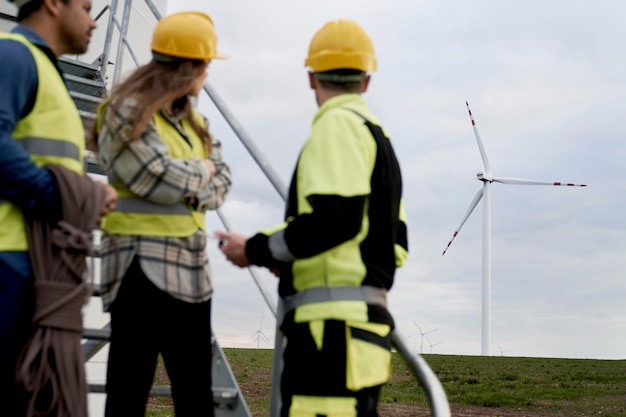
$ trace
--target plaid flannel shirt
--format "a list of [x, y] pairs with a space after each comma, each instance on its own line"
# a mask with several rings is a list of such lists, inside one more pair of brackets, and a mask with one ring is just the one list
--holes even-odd
[[[138, 103], [133, 97], [124, 100], [116, 111], [109, 106], [105, 109], [98, 139], [101, 162], [109, 180], [121, 181], [135, 194], [152, 202], [170, 204], [177, 201], [193, 201], [198, 210], [217, 209], [223, 202], [231, 186], [230, 169], [223, 160], [221, 143], [213, 137], [210, 159], [215, 165], [216, 172], [213, 178], [200, 160], [179, 160], [171, 158], [166, 144], [161, 140], [153, 122], [149, 123], [138, 141], [127, 142], [130, 132], [129, 118]], [[206, 234], [199, 229], [194, 235], [185, 238], [144, 236], [108, 235], [104, 232], [99, 254], [101, 259], [101, 285], [105, 289], [102, 298], [104, 309], [108, 310], [115, 298], [123, 276], [136, 256], [144, 272], [155, 286], [173, 297], [186, 302], [194, 303], [208, 300], [212, 293], [211, 274], [206, 249]], [[187, 137], [181, 123], [181, 119], [162, 109], [160, 113], [174, 125], [183, 138]]]

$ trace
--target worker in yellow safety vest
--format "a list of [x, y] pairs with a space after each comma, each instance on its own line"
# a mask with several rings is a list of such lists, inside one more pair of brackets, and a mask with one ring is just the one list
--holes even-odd
[[371, 39], [360, 25], [350, 19], [327, 22], [313, 37], [305, 63], [309, 69], [309, 85], [314, 90], [319, 108], [313, 119], [312, 131], [300, 154], [290, 185], [284, 224], [261, 231], [249, 238], [233, 233], [215, 232], [221, 240], [220, 248], [229, 260], [239, 266], [257, 265], [268, 267], [279, 276], [279, 293], [284, 313], [280, 329], [286, 341], [280, 385], [282, 417], [316, 416], [375, 416], [381, 386], [389, 380], [391, 372], [390, 333], [395, 325], [386, 305], [386, 293], [392, 286], [396, 268], [403, 264], [408, 254], [407, 231], [401, 197], [402, 184], [400, 167], [389, 139], [377, 118], [369, 110], [363, 98], [377, 64]]
[[[65, 83], [56, 58], [64, 54], [82, 54], [86, 51], [96, 24], [90, 14], [92, 0], [8, 0], [18, 8], [17, 18], [18, 24], [10, 33], [0, 33], [0, 327], [0, 392], [3, 399], [1, 415], [11, 416], [23, 414], [14, 410], [16, 364], [18, 356], [30, 334], [34, 308], [33, 277], [26, 228], [26, 219], [45, 219], [53, 221], [59, 219], [61, 206], [59, 189], [53, 176], [44, 166], [53, 164], [82, 175], [84, 167], [85, 136], [83, 124]], [[106, 207], [101, 210], [103, 215], [115, 206], [116, 194], [112, 187], [102, 184], [107, 193]]]
[[109, 98], [100, 106], [96, 124], [99, 153], [108, 179], [120, 195], [118, 207], [104, 219], [103, 228], [106, 232], [101, 245], [102, 282], [107, 288], [102, 297], [104, 309], [111, 314], [111, 338], [107, 374], [105, 415], [109, 417], [126, 416], [144, 416], [159, 353], [163, 358], [171, 382], [175, 413], [179, 417], [213, 416], [211, 367], [212, 351], [210, 318], [212, 289], [210, 270], [206, 252], [205, 211], [219, 208], [230, 189], [230, 171], [222, 156], [221, 144], [208, 132], [208, 121], [193, 108], [191, 97], [197, 97], [204, 84], [210, 61], [225, 57], [217, 52], [217, 37], [212, 19], [201, 12], [180, 12], [164, 17], [155, 27], [151, 44], [152, 60], [134, 71], [128, 78], [114, 88]]

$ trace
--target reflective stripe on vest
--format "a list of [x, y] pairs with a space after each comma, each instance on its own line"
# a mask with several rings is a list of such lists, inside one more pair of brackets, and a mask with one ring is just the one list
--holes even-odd
[[68, 142], [52, 139], [36, 137], [26, 137], [20, 139], [18, 142], [23, 148], [31, 154], [55, 157], [61, 157], [80, 161], [80, 149], [76, 144]]
[[363, 301], [369, 304], [380, 305], [378, 306], [387, 307], [386, 295], [387, 293], [386, 289], [369, 286], [363, 286], [359, 287], [320, 287], [307, 289], [284, 298], [283, 303], [284, 313], [306, 304], [337, 301]]
[[183, 203], [179, 203], [172, 205], [166, 205], [154, 203], [143, 199], [135, 198], [119, 198], [115, 211], [120, 212], [146, 214], [159, 214], [182, 215], [190, 215], [191, 213], [190, 207]]
[[[31, 52], [37, 71], [37, 89], [32, 108], [29, 114], [20, 119], [11, 134], [12, 138], [29, 152], [31, 160], [38, 166], [55, 164], [80, 174], [84, 174], [84, 166], [83, 162], [85, 146], [84, 128], [76, 107], [54, 62], [38, 47], [29, 42], [23, 35], [12, 33], [0, 33], [0, 39], [4, 42], [14, 41], [22, 44]], [[24, 218], [19, 208], [3, 199], [0, 203], [0, 251], [28, 251], [28, 243]]]

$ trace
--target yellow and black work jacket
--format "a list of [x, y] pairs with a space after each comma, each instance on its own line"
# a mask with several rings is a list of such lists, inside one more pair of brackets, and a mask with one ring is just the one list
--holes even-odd
[[[29, 114], [20, 120], [11, 135], [13, 139], [19, 142], [29, 153], [34, 163], [38, 166], [49, 164], [59, 165], [82, 175], [84, 171], [84, 161], [85, 141], [84, 128], [76, 107], [58, 70], [46, 54], [20, 34], [12, 33], [0, 33], [0, 39], [10, 39], [24, 44], [32, 54], [37, 68], [38, 87], [33, 107]], [[28, 251], [28, 245], [24, 220], [22, 213], [15, 205], [5, 201], [0, 201], [0, 251]]]
[[[391, 144], [376, 118], [369, 111], [364, 100], [358, 94], [344, 94], [326, 100], [315, 116], [311, 135], [301, 151], [291, 182], [286, 210], [286, 222], [274, 228], [262, 231], [248, 240], [246, 253], [251, 263], [280, 269], [279, 294], [284, 301], [297, 294], [310, 293], [314, 296], [302, 303], [296, 303], [292, 316], [286, 316], [297, 323], [331, 319], [365, 323], [370, 322], [388, 324], [393, 327], [393, 321], [385, 307], [385, 293], [392, 285], [396, 268], [403, 264], [408, 254], [406, 223], [401, 199], [402, 183], [400, 168]], [[351, 292], [350, 288], [374, 289], [375, 297], [383, 298], [382, 302], [372, 302], [366, 297], [359, 299], [344, 298], [340, 291]]]
[[[194, 210], [191, 205], [181, 201], [175, 204], [161, 204], [152, 202], [135, 194], [123, 183], [115, 178], [110, 178], [111, 185], [117, 190], [119, 198], [116, 209], [105, 217], [102, 228], [113, 234], [124, 235], [145, 236], [187, 237], [194, 234], [199, 230], [206, 231], [205, 216], [204, 211]], [[152, 118], [160, 138], [167, 145], [171, 158], [184, 160], [193, 159], [206, 159], [208, 155], [207, 149], [202, 140], [196, 133], [187, 119], [180, 121], [186, 137], [181, 134], [172, 123], [158, 111]], [[97, 124], [101, 125], [105, 106], [109, 102], [105, 102], [99, 107]], [[199, 124], [204, 127], [205, 122], [201, 115], [194, 110], [194, 116]]]

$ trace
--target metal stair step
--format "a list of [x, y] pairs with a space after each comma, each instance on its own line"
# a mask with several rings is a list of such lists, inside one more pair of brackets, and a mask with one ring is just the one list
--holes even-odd
[[[237, 406], [238, 393], [236, 389], [232, 388], [214, 387], [212, 389], [214, 404], [215, 408], [227, 409], [232, 410]], [[169, 386], [156, 385], [151, 388], [150, 393], [151, 396], [165, 396], [163, 397], [171, 396], [171, 387]], [[90, 393], [105, 394], [106, 392], [104, 384], [89, 384], [88, 387]]]
[[64, 56], [59, 58], [58, 62], [61, 69], [64, 73], [73, 75], [78, 76], [82, 78], [88, 78], [95, 79], [99, 78], [99, 63], [96, 64], [92, 64], [80, 61]]
[[105, 328], [101, 329], [84, 329], [83, 332], [83, 338], [93, 340], [100, 340], [100, 341], [104, 340], [108, 341], [110, 338], [111, 332], [110, 328]]
[[[250, 412], [225, 355], [214, 335], [212, 335], [212, 382], [214, 385], [212, 388], [213, 397], [216, 413], [216, 417], [250, 417]], [[83, 344], [83, 351], [87, 360], [92, 357], [94, 352], [109, 341], [111, 331], [110, 324], [98, 329], [90, 328], [83, 329], [83, 339], [87, 339]], [[150, 396], [171, 396], [171, 386], [161, 385], [153, 385], [150, 391]], [[105, 393], [105, 385], [93, 383], [89, 385], [89, 392], [94, 393]], [[92, 158], [96, 154], [91, 153]]]
[[106, 93], [106, 85], [103, 81], [90, 79], [85, 78], [66, 73], [64, 76], [67, 82], [69, 90], [75, 92], [94, 97], [103, 97]]
[[89, 136], [93, 129], [96, 122], [96, 114], [88, 111], [82, 110], [79, 109], [78, 112], [82, 120], [86, 138], [89, 137]]
[[100, 97], [97, 97], [89, 95], [74, 91], [70, 91], [70, 95], [73, 99], [87, 102], [91, 103], [97, 107], [97, 105], [101, 103], [104, 100]]
[[81, 117], [81, 118], [93, 121], [97, 120], [96, 119], [96, 114], [94, 113], [82, 110], [78, 110], [78, 112]]
[[88, 85], [100, 88], [105, 88], [105, 84], [104, 82], [100, 80], [87, 78], [74, 75], [65, 72], [64, 77], [65, 77], [67, 81], [75, 82], [76, 83]]
[[[95, 119], [95, 112], [97, 111], [98, 105], [102, 102], [102, 98], [98, 97], [91, 96], [73, 91], [70, 91], [70, 95], [72, 98], [79, 112], [85, 112], [94, 114], [93, 119]], [[93, 116], [89, 116], [91, 120], [92, 117]]]

